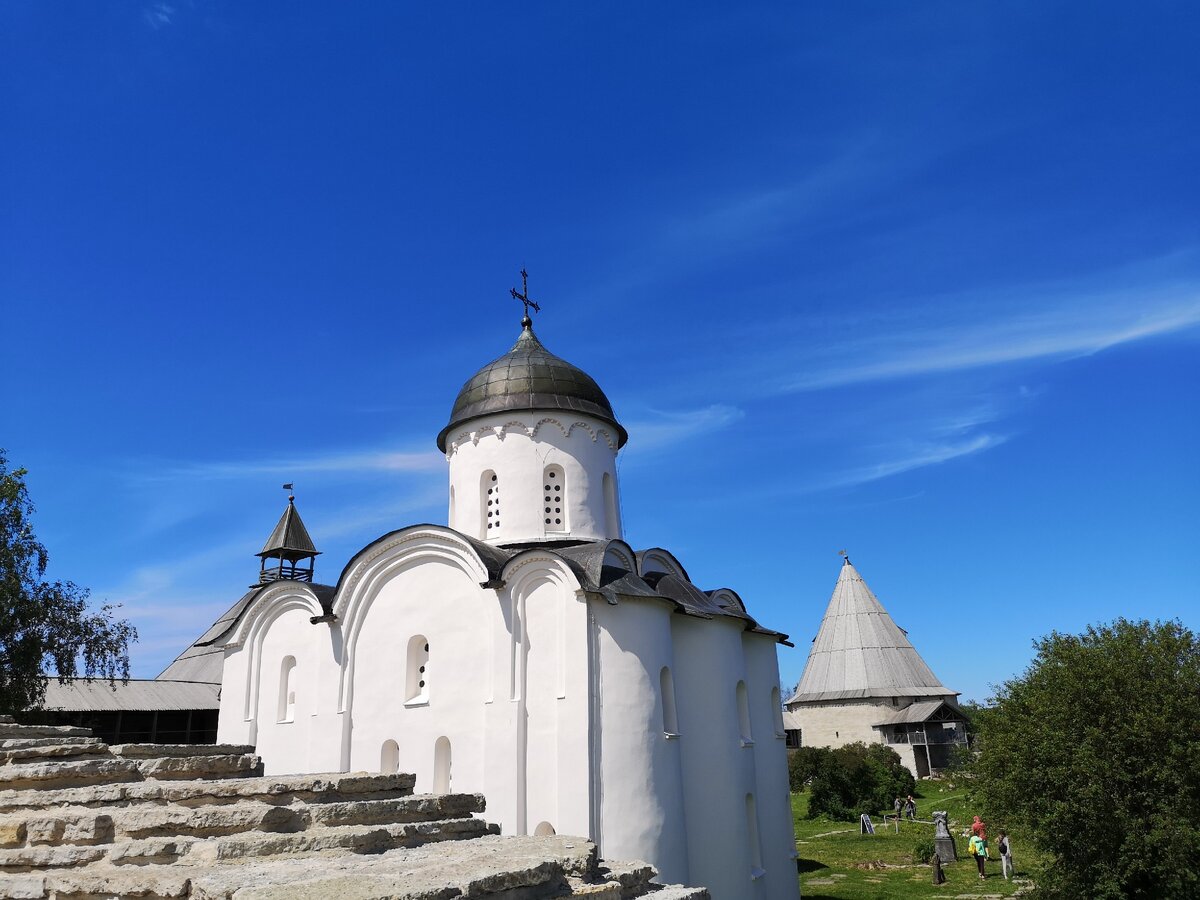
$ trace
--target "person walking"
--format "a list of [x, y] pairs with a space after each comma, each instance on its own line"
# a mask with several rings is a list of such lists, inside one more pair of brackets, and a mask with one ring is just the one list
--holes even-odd
[[894, 801], [894, 810], [895, 818], [897, 825], [902, 817], [902, 812], [904, 804], [901, 798], [897, 796]]
[[1013, 865], [1011, 850], [1011, 843], [1006, 831], [1002, 830], [999, 835], [998, 849], [1002, 866], [1002, 874], [1006, 881], [1010, 879], [1010, 874], [1015, 876], [1015, 869]]
[[985, 870], [985, 863], [987, 859], [987, 850], [986, 841], [977, 834], [973, 834], [969, 841], [968, 848], [969, 852], [975, 859], [980, 879], [984, 881], [986, 877]]
[[907, 815], [910, 821], [915, 821], [916, 808], [916, 804], [913, 797], [910, 793], [907, 797], [906, 807], [907, 811]]

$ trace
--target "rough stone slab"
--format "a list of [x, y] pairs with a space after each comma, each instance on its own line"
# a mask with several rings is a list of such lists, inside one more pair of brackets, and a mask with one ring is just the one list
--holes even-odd
[[58, 847], [36, 846], [11, 849], [0, 850], [0, 869], [34, 869], [67, 867], [85, 864], [105, 856], [105, 850], [99, 847], [85, 846], [66, 846]]
[[711, 900], [709, 892], [706, 888], [673, 885], [656, 888], [644, 895], [652, 900]]
[[73, 726], [35, 725], [20, 725], [10, 721], [6, 723], [0, 723], [0, 738], [61, 737], [73, 736], [82, 737], [93, 737], [91, 729]]
[[640, 861], [607, 863], [599, 872], [600, 877], [614, 881], [618, 884], [621, 890], [620, 896], [626, 898], [636, 897], [642, 894], [650, 882], [657, 874], [657, 870], [647, 863]]
[[45, 879], [41, 874], [33, 875], [14, 876], [6, 875], [0, 883], [0, 900], [41, 900], [46, 894]]
[[76, 760], [72, 759], [57, 761], [7, 765], [0, 768], [0, 789], [20, 791], [29, 790], [50, 790], [93, 785], [117, 781], [137, 781], [143, 777], [136, 762], [103, 757]]
[[256, 748], [252, 745], [213, 744], [155, 744], [138, 743], [110, 745], [109, 749], [114, 755], [129, 758], [245, 755], [254, 753]]
[[39, 744], [32, 746], [17, 747], [0, 749], [0, 765], [18, 763], [23, 760], [51, 760], [97, 754], [105, 752], [106, 746], [98, 741], [83, 743], [67, 743], [44, 739], [39, 739]]
[[25, 818], [27, 832], [26, 842], [31, 845], [41, 844], [54, 845], [111, 843], [114, 834], [113, 821], [109, 815], [93, 810], [80, 809], [76, 810], [55, 810]]
[[[132, 783], [85, 786], [51, 791], [0, 791], [0, 812], [60, 805], [83, 806], [117, 806], [147, 802], [171, 802], [192, 806], [248, 799], [280, 804], [302, 801], [309, 803], [335, 802], [359, 799], [385, 799], [411, 794], [415, 778], [412, 774], [335, 773], [318, 775], [264, 776], [212, 780], [162, 781], [155, 780]], [[133, 761], [120, 760], [124, 765]]]
[[565, 882], [564, 874], [570, 871], [586, 872], [595, 866], [595, 848], [591, 843], [578, 838], [544, 837], [486, 837], [471, 841], [397, 850], [370, 856], [307, 856], [283, 860], [251, 861], [239, 866], [219, 866], [193, 875], [192, 900], [329, 900], [441, 900], [452, 897], [480, 897], [507, 891], [516, 893], [522, 889], [543, 887], [550, 891]]
[[15, 819], [6, 819], [0, 820], [0, 847], [18, 847], [25, 845], [27, 832], [25, 818]]
[[364, 800], [319, 804], [308, 807], [308, 814], [313, 824], [327, 826], [388, 824], [465, 817], [485, 811], [486, 802], [482, 794], [458, 794], [432, 795], [416, 795], [384, 800]]
[[190, 897], [191, 879], [187, 873], [176, 873], [164, 868], [158, 867], [150, 870], [115, 870], [54, 873], [44, 878], [46, 894], [67, 900], [82, 898], [89, 900], [171, 900]]
[[106, 747], [99, 738], [91, 737], [79, 737], [67, 736], [65, 737], [48, 737], [12, 738], [0, 739], [0, 751], [5, 751], [35, 747], [69, 745], [94, 746]]
[[135, 865], [139, 866], [156, 865], [168, 865], [177, 861], [188, 854], [193, 846], [201, 839], [188, 837], [171, 837], [128, 841], [113, 845], [109, 850], [107, 856], [108, 862], [114, 865]]
[[136, 806], [111, 811], [118, 835], [134, 838], [181, 836], [203, 837], [220, 836], [251, 831], [274, 832], [300, 831], [306, 826], [306, 820], [298, 808], [250, 801], [246, 802], [192, 808], [173, 804]]
[[203, 756], [195, 755], [178, 757], [168, 756], [132, 760], [144, 777], [161, 780], [168, 779], [187, 780], [244, 776], [258, 776], [262, 774], [262, 761], [254, 754], [237, 754], [239, 755]]

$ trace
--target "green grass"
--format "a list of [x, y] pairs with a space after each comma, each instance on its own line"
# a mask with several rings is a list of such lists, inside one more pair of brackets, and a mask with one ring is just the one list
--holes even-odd
[[[798, 867], [803, 900], [887, 900], [945, 895], [949, 897], [996, 895], [1008, 898], [1035, 879], [1039, 858], [1025, 851], [1018, 835], [1013, 835], [1018, 878], [1005, 882], [998, 858], [987, 864], [987, 880], [980, 882], [974, 861], [966, 856], [967, 838], [961, 837], [975, 814], [965, 789], [934, 781], [920, 782], [917, 800], [917, 818], [930, 820], [933, 809], [948, 811], [960, 861], [943, 866], [947, 882], [938, 888], [932, 884], [932, 867], [913, 863], [912, 852], [918, 840], [934, 837], [932, 824], [902, 822], [898, 835], [893, 826], [883, 827], [881, 817], [872, 817], [877, 834], [860, 836], [857, 822], [836, 821], [823, 817], [807, 819], [808, 793], [791, 795], [797, 845]], [[989, 841], [994, 857], [999, 830], [989, 826]]]

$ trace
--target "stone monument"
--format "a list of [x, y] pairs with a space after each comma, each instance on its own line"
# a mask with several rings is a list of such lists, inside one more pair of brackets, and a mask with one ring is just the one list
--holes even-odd
[[947, 863], [957, 861], [957, 856], [955, 844], [948, 827], [948, 813], [944, 811], [934, 811], [933, 816], [935, 827], [935, 853], [942, 863]]

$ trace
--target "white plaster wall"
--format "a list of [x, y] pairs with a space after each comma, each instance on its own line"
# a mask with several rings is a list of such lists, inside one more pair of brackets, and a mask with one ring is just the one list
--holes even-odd
[[686, 883], [707, 886], [713, 897], [722, 900], [749, 900], [766, 896], [764, 879], [754, 877], [747, 822], [745, 796], [757, 790], [753, 747], [742, 747], [735, 691], [737, 681], [747, 678], [741, 638], [742, 622], [729, 619], [702, 619], [676, 614], [671, 621], [676, 667], [675, 675], [690, 876]]
[[[251, 651], [250, 715], [256, 724], [254, 745], [264, 762], [264, 774], [293, 774], [312, 771], [309, 755], [312, 719], [317, 710], [317, 663], [315, 639], [320, 633], [310, 622], [311, 610], [294, 606], [274, 616], [262, 634], [260, 644], [252, 638], [247, 649]], [[296, 658], [292, 681], [296, 696], [294, 712], [291, 722], [279, 722], [277, 718], [282, 660], [289, 655]]]
[[[495, 602], [494, 592], [479, 588], [477, 576], [444, 559], [425, 558], [387, 572], [358, 614], [362, 617], [350, 639], [349, 657], [353, 662], [350, 700], [350, 770], [379, 771], [382, 745], [391, 739], [399, 745], [399, 770], [416, 774], [416, 792], [430, 792], [433, 788], [435, 742], [442, 736], [451, 741], [451, 791], [482, 791], [486, 788], [480, 734], [483, 724], [482, 708], [489, 637], [490, 608]], [[425, 676], [428, 700], [406, 703], [406, 669], [410, 638], [423, 634], [430, 647]]]
[[779, 685], [777, 655], [778, 642], [773, 636], [743, 631], [742, 642], [746, 660], [747, 680], [755, 742], [754, 748], [757, 804], [763, 855], [765, 894], [771, 898], [795, 900], [799, 895], [799, 885], [795, 864], [795, 840], [790, 798], [785, 735], [780, 727], [782, 702], [777, 703]]
[[248, 688], [248, 666], [249, 653], [239, 646], [225, 649], [218, 718], [217, 743], [248, 745], [254, 745], [253, 724], [245, 715], [245, 699]]
[[[621, 537], [620, 522], [608, 522], [603, 484], [604, 474], [611, 476], [616, 490], [616, 436], [612, 427], [590, 417], [564, 412], [560, 414], [536, 413], [504, 413], [466, 423], [467, 431], [448, 435], [449, 478], [453, 501], [450, 506], [449, 526], [460, 532], [493, 543], [540, 540], [546, 537], [595, 540]], [[556, 464], [563, 467], [565, 478], [565, 521], [562, 527], [546, 525], [544, 467]], [[487, 530], [486, 492], [480, 490], [482, 474], [489, 470], [497, 473], [500, 503], [500, 528]]]
[[665, 735], [659, 672], [667, 665], [675, 676], [671, 634], [672, 607], [658, 600], [623, 601], [616, 607], [598, 598], [591, 601], [599, 653], [598, 706], [600, 713], [598, 728], [602, 804], [599, 840], [602, 854], [611, 859], [643, 859], [658, 868], [660, 880], [670, 883], [687, 881], [689, 873], [679, 738]]
[[505, 834], [532, 834], [540, 823], [548, 823], [556, 833], [590, 836], [591, 811], [589, 733], [589, 668], [586, 603], [578, 596], [578, 584], [563, 564], [547, 554], [534, 553], [506, 572], [507, 586], [498, 592], [491, 638], [489, 690], [484, 705], [482, 742], [489, 821], [499, 822]]

